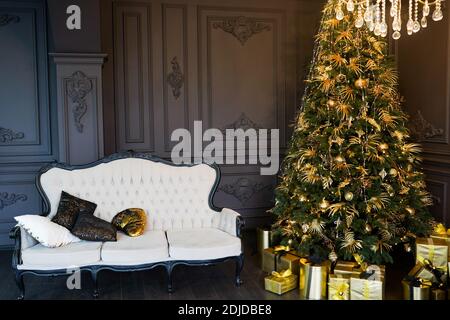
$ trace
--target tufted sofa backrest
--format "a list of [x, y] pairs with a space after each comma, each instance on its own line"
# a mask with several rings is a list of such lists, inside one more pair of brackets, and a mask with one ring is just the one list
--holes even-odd
[[125, 209], [135, 207], [144, 209], [148, 217], [148, 229], [153, 230], [160, 230], [211, 227], [218, 227], [218, 215], [209, 205], [209, 197], [217, 177], [217, 173], [215, 169], [205, 164], [190, 167], [184, 166], [174, 166], [167, 164], [139, 158], [126, 158], [98, 164], [89, 168], [69, 170], [57, 167], [52, 168], [41, 174], [39, 180], [42, 190], [48, 198], [50, 207], [49, 215], [51, 219], [56, 213], [61, 194], [63, 190], [73, 195], [98, 204], [94, 215], [110, 222], [116, 214]]

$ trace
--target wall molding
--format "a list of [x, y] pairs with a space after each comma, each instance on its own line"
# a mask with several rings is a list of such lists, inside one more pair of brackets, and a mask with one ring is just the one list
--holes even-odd
[[247, 203], [255, 194], [265, 191], [271, 191], [274, 187], [270, 184], [264, 184], [245, 177], [237, 178], [233, 183], [220, 185], [219, 190], [238, 199], [243, 205]]
[[5, 14], [1, 14], [3, 15], [0, 15], [0, 27], [7, 26], [8, 24], [15, 23], [19, 23], [20, 21], [20, 17], [16, 15]]
[[11, 129], [3, 128], [5, 127], [0, 127], [0, 144], [8, 144], [16, 140], [24, 139], [25, 135], [23, 132], [17, 132]]
[[173, 97], [177, 100], [180, 97], [181, 93], [181, 88], [183, 87], [184, 81], [184, 76], [177, 58], [178, 57], [174, 56], [171, 61], [171, 67], [172, 71], [167, 75], [167, 83], [171, 86], [172, 90]]
[[250, 17], [242, 16], [236, 17], [222, 17], [220, 22], [213, 22], [213, 29], [221, 29], [225, 32], [229, 33], [232, 35], [244, 46], [249, 39], [253, 36], [259, 33], [266, 31], [271, 31], [272, 29], [271, 25], [259, 19]]
[[5, 207], [10, 206], [14, 204], [18, 201], [27, 201], [28, 197], [24, 194], [19, 194], [4, 192], [0, 192], [0, 210], [3, 210]]
[[106, 54], [49, 53], [56, 66], [58, 125], [59, 151], [59, 161], [71, 164], [82, 164], [95, 161], [104, 156], [103, 137], [103, 117], [102, 94], [102, 67]]
[[238, 129], [242, 129], [245, 131], [249, 129], [254, 129], [258, 130], [264, 128], [258, 124], [250, 119], [243, 111], [240, 116], [236, 121], [225, 126], [220, 130], [225, 134], [227, 129], [234, 129], [234, 130]]
[[81, 120], [87, 112], [88, 106], [86, 100], [86, 96], [92, 91], [93, 87], [92, 81], [81, 71], [75, 71], [67, 81], [66, 92], [74, 104], [72, 108], [75, 126], [80, 133], [83, 133], [83, 124]]
[[437, 128], [431, 123], [427, 120], [425, 118], [422, 114], [420, 110], [418, 110], [415, 116], [411, 120], [411, 134], [414, 139], [419, 142], [429, 141], [435, 138], [444, 137], [445, 130], [441, 128]]

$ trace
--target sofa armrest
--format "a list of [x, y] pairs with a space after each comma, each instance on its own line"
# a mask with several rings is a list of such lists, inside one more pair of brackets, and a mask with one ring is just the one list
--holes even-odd
[[225, 208], [224, 207], [220, 213], [219, 229], [232, 235], [241, 238], [242, 236], [242, 232], [241, 232], [244, 225], [244, 220], [239, 213], [231, 209]]
[[23, 228], [17, 225], [10, 231], [9, 237], [14, 240], [14, 248], [12, 265], [14, 269], [18, 265], [22, 264], [22, 260], [21, 255], [22, 251], [28, 248], [35, 246], [38, 242]]
[[17, 269], [17, 265], [18, 265], [22, 264], [21, 257], [21, 227], [17, 226], [16, 226], [11, 230], [9, 235], [10, 239], [14, 240], [14, 249], [12, 259], [12, 265], [13, 269]]

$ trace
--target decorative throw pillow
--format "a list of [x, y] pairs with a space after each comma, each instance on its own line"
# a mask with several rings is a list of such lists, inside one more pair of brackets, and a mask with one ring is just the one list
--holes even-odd
[[52, 248], [57, 247], [63, 246], [73, 242], [79, 242], [80, 239], [71, 234], [69, 230], [53, 222], [48, 218], [43, 216], [35, 215], [22, 215], [15, 218], [19, 226], [26, 230], [31, 236], [44, 246]]
[[110, 223], [97, 217], [90, 214], [80, 213], [74, 226], [72, 230], [72, 233], [79, 238], [83, 240], [92, 241], [117, 241], [117, 231], [115, 227]]
[[76, 221], [79, 214], [88, 214], [93, 215], [94, 212], [97, 206], [96, 204], [76, 197], [64, 191], [62, 191], [60, 200], [57, 212], [52, 221], [72, 231], [72, 229]]
[[113, 218], [112, 223], [118, 230], [125, 232], [128, 236], [135, 237], [142, 235], [144, 232], [147, 220], [146, 212], [142, 209], [136, 208], [131, 208], [123, 211], [119, 213]]

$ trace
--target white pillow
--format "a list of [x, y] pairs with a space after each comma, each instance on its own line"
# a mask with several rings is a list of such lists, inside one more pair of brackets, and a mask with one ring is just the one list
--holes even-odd
[[48, 218], [43, 216], [35, 215], [21, 215], [23, 216], [14, 217], [20, 227], [24, 228], [28, 233], [40, 243], [44, 246], [52, 248], [56, 247], [60, 247], [69, 244], [73, 242], [77, 242], [82, 241], [77, 237], [76, 237], [67, 229], [53, 222]]

